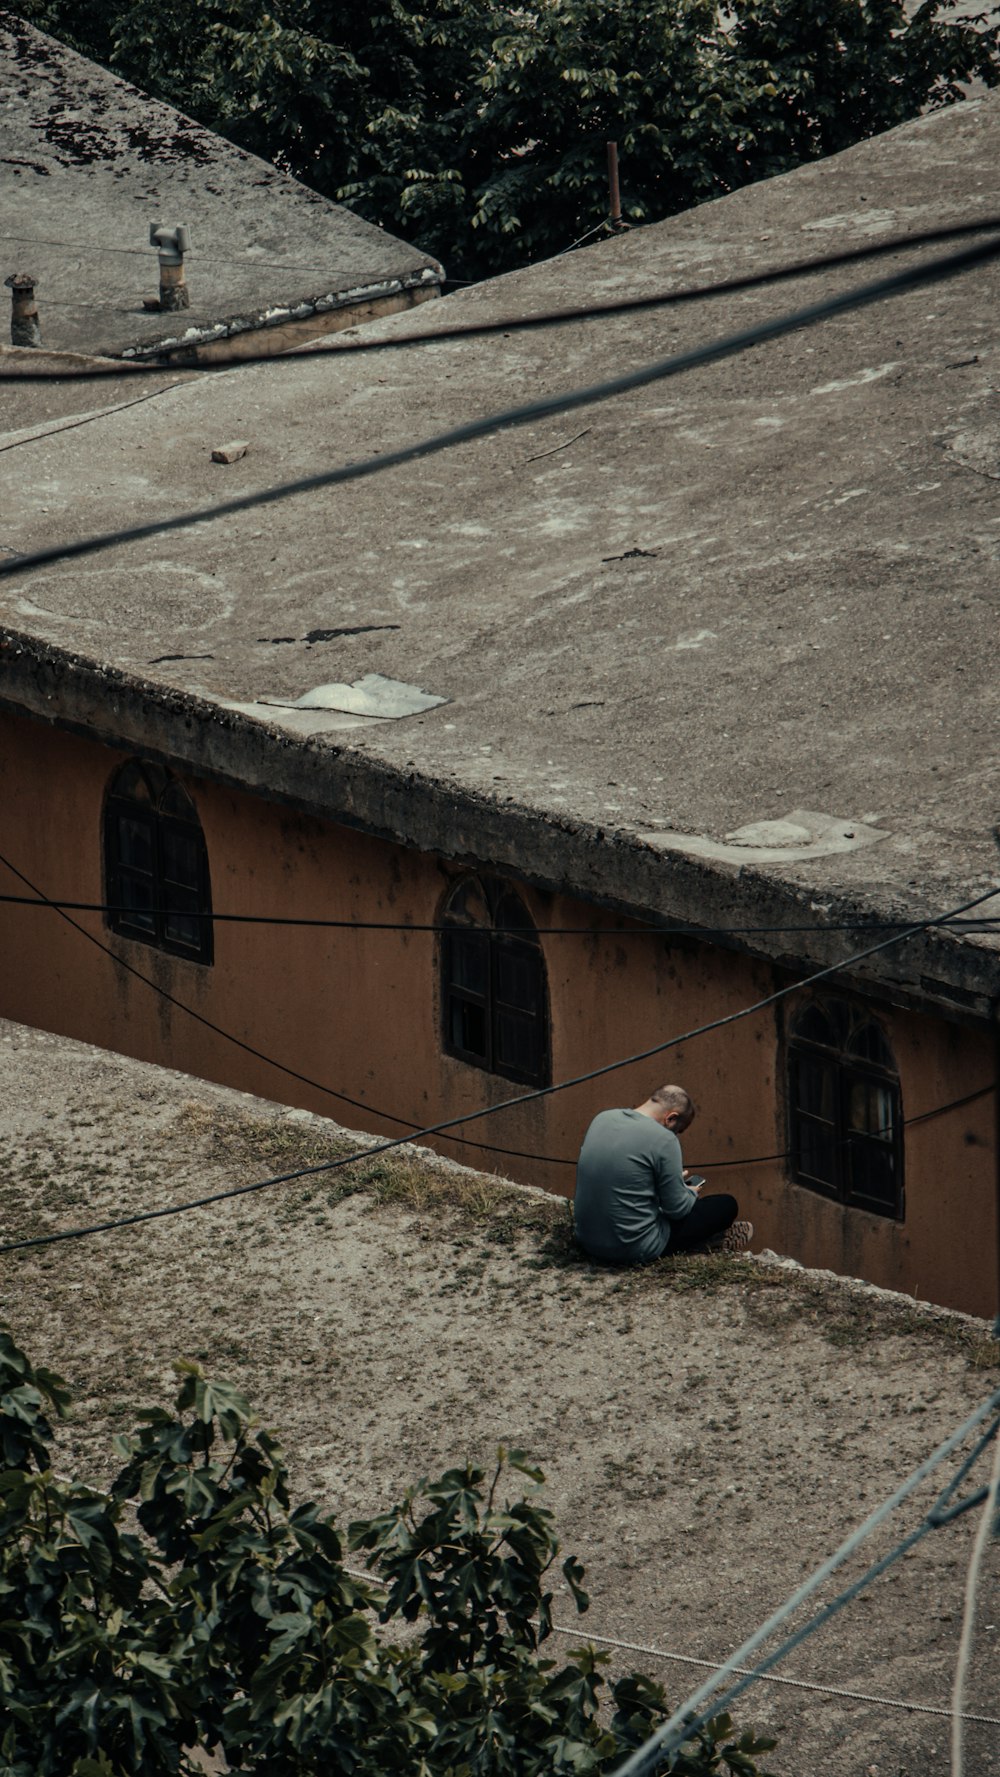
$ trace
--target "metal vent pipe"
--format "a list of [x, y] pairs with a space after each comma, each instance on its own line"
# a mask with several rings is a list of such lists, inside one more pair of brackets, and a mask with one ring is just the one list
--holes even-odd
[[13, 346], [36, 347], [41, 346], [41, 335], [35, 296], [36, 277], [32, 274], [15, 273], [3, 280], [12, 293], [11, 342]]
[[188, 229], [183, 225], [172, 229], [161, 225], [152, 224], [150, 228], [150, 244], [157, 248], [159, 259], [159, 306], [161, 311], [170, 312], [186, 309], [190, 306], [189, 292], [185, 281], [184, 256], [189, 246]]

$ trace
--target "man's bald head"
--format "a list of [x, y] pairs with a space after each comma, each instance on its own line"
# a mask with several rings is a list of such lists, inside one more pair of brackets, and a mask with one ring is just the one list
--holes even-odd
[[647, 1100], [638, 1109], [678, 1135], [682, 1134], [692, 1122], [695, 1115], [695, 1105], [685, 1089], [677, 1085], [665, 1085], [655, 1090]]
[[690, 1096], [682, 1086], [668, 1084], [661, 1087], [651, 1094], [652, 1101], [666, 1111], [679, 1113], [684, 1119], [685, 1125], [693, 1119], [695, 1112], [695, 1106]]

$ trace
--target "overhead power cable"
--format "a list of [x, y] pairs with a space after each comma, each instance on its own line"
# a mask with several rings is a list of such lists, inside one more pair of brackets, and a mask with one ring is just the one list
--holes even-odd
[[[929, 246], [943, 245], [971, 234], [991, 234], [1000, 231], [1000, 214], [993, 217], [892, 238], [831, 254], [786, 263], [766, 270], [650, 294], [617, 299], [603, 304], [588, 304], [480, 322], [467, 322], [393, 337], [326, 340], [298, 350], [292, 355], [309, 357], [386, 351], [414, 345], [445, 343], [500, 333], [511, 334], [674, 307], [767, 289], [779, 284]], [[572, 252], [579, 242], [562, 252]]]
[[[0, 863], [35, 892], [31, 905], [50, 906], [73, 929], [130, 975], [148, 987], [168, 1004], [245, 1053], [273, 1068], [284, 1076], [340, 1102], [412, 1131], [419, 1129], [419, 1124], [382, 1110], [368, 1101], [361, 1100], [329, 1086], [280, 1061], [226, 1029], [173, 994], [116, 952], [58, 905], [47, 901], [23, 873], [0, 852]], [[484, 1151], [520, 1158], [537, 1158], [517, 1150], [498, 1148], [468, 1140], [465, 1144]], [[446, 1137], [457, 1142], [465, 1139]]]
[[[462, 925], [458, 922], [371, 921], [362, 919], [186, 910], [183, 918], [209, 923], [405, 934], [441, 934], [462, 930], [494, 931], [501, 936], [540, 938], [582, 935], [589, 938], [654, 937], [725, 938], [729, 936], [803, 934], [822, 935], [829, 932], [849, 931], [858, 934], [902, 930], [907, 924], [906, 919], [884, 920], [860, 919], [806, 923], [699, 926], [689, 923], [674, 924], [636, 923], [629, 926], [549, 926], [486, 928]], [[137, 909], [131, 905], [0, 893], [0, 905], [21, 906], [51, 911], [91, 912], [106, 915], [135, 915]], [[989, 933], [1000, 924], [1000, 914], [942, 922], [940, 929]], [[150, 917], [176, 916], [177, 907], [142, 906], [141, 913]]]
[[[181, 364], [198, 343], [162, 349], [155, 360], [113, 359], [104, 367], [73, 371], [28, 370], [19, 365], [0, 374], [0, 380], [94, 380], [119, 372], [152, 374], [173, 368], [212, 374], [259, 364], [300, 364], [344, 354], [387, 351], [554, 327], [678, 306], [772, 287], [777, 284], [975, 235], [1000, 232], [1000, 215], [902, 235], [817, 257], [795, 261], [730, 278], [649, 294], [480, 322], [468, 322], [389, 337], [330, 340], [329, 336], [308, 346], [277, 353], [273, 351]], [[202, 343], [218, 346], [226, 342], [222, 336]]]
[[[213, 266], [224, 264], [251, 271], [270, 269], [300, 272], [319, 271], [326, 277], [349, 280], [352, 287], [358, 283], [358, 267], [331, 267], [327, 261], [320, 259], [312, 261], [276, 261], [243, 255], [227, 255], [203, 248], [193, 247], [185, 251], [185, 264]], [[93, 240], [68, 241], [36, 236], [28, 237], [12, 235], [4, 229], [4, 241], [20, 245], [43, 247], [69, 252], [78, 252], [90, 261], [93, 254]], [[155, 272], [157, 268], [156, 249], [148, 243], [138, 248], [101, 244], [102, 256], [109, 255], [142, 258]]]
[[[950, 1522], [988, 1497], [988, 1487], [955, 1502], [954, 1495], [978, 1458], [1000, 1432], [1000, 1392], [999, 1388], [894, 1491], [792, 1595], [637, 1749], [617, 1767], [613, 1777], [652, 1777], [681, 1745], [755, 1681], [823, 1625], [929, 1533]], [[884, 1556], [755, 1665], [733, 1676], [827, 1582], [832, 1575], [920, 1484], [992, 1415], [992, 1421], [916, 1529], [904, 1537]]]
[[[973, 1104], [995, 1092], [996, 1080], [980, 1088], [927, 1110], [902, 1119], [902, 1127], [907, 1128], [917, 1126]], [[702, 1172], [742, 1168], [790, 1159], [794, 1157], [792, 1150], [783, 1150], [764, 1155], [736, 1157], [731, 1159], [712, 1161], [693, 1161], [690, 1169]], [[852, 1138], [849, 1133], [833, 1146], [848, 1146]], [[572, 1162], [550, 1161], [550, 1163], [576, 1164]], [[886, 1131], [880, 1129], [879, 1133], [884, 1135]]]
[[[888, 1696], [769, 1672], [758, 1674], [758, 1681], [908, 1713], [929, 1715], [954, 1720], [951, 1707]], [[553, 1623], [551, 1632], [561, 1636], [667, 1662], [692, 1666], [715, 1672], [720, 1663], [664, 1649], [659, 1646], [633, 1642], [596, 1633], [587, 1625], [586, 1630]], [[1000, 1727], [1000, 1717], [963, 1710], [961, 1718], [964, 1722]], [[371, 1581], [371, 1575], [347, 1570], [354, 1577]], [[750, 1674], [750, 1668], [733, 1668], [735, 1675]]]
[[[360, 1100], [301, 1073], [238, 1037], [172, 994], [153, 979], [125, 960], [65, 912], [66, 903], [50, 902], [10, 860], [0, 853], [0, 863], [34, 891], [32, 897], [11, 898], [58, 912], [70, 926], [118, 965], [174, 1007], [231, 1044], [301, 1084], [380, 1119], [398, 1124], [411, 1131], [419, 1130], [419, 1124], [384, 1110], [367, 1100]], [[542, 1154], [479, 1141], [470, 1137], [445, 1134], [444, 1139], [456, 1145], [502, 1157], [523, 1159], [538, 1163], [576, 1167], [576, 1159]], [[786, 1150], [768, 1155], [699, 1163], [706, 1170], [728, 1169], [777, 1161], [791, 1157]], [[906, 1122], [926, 1120], [973, 1101], [994, 1089], [992, 1085], [952, 1103], [938, 1107]], [[947, 917], [940, 922], [940, 929], [951, 929], [955, 923]]]
[[0, 577], [20, 576], [48, 563], [79, 558], [285, 500], [302, 493], [349, 483], [419, 460], [499, 432], [598, 403], [709, 364], [834, 317], [960, 274], [1000, 257], [1000, 239], [993, 239], [908, 269], [661, 360], [609, 380], [494, 413], [392, 451], [221, 502], [216, 505], [27, 552], [17, 560], [0, 562]]
[[964, 1777], [964, 1728], [967, 1718], [963, 1707], [974, 1633], [979, 1578], [988, 1542], [997, 1530], [997, 1505], [1000, 1494], [1000, 1435], [995, 1440], [990, 1481], [967, 1570], [962, 1627], [953, 1685], [951, 1732], [952, 1777]]
[[17, 437], [0, 446], [0, 454], [40, 442], [47, 438], [103, 420], [132, 407], [157, 398], [182, 386], [178, 378], [175, 376], [163, 387], [146, 392], [129, 400], [113, 404], [77, 418], [69, 418], [41, 430], [30, 431], [26, 436]]
[[[924, 1714], [953, 1720], [953, 1707], [916, 1701], [798, 1678], [772, 1672], [760, 1675], [760, 1682], [914, 1714]], [[561, 1624], [551, 1621], [550, 1633], [590, 1646], [595, 1645], [668, 1663], [691, 1666], [712, 1672], [716, 1672], [721, 1662], [681, 1653], [652, 1644], [622, 1639], [595, 1631], [588, 1620], [586, 1626]], [[387, 1595], [390, 1587], [377, 1569], [361, 1569], [345, 1566], [344, 1571], [348, 1576]], [[974, 1724], [1000, 1726], [1000, 1717], [964, 1710], [960, 1719]], [[740, 1674], [749, 1669], [737, 1668]]]
[[51, 1244], [171, 1216], [221, 1201], [237, 1198], [302, 1178], [335, 1171], [361, 1160], [369, 1160], [385, 1153], [576, 1087], [652, 1058], [711, 1032], [734, 1024], [819, 981], [847, 971], [874, 955], [999, 895], [1000, 888], [993, 888], [945, 913], [857, 952], [732, 1013], [726, 1014], [630, 1055], [600, 1065], [578, 1075], [424, 1127], [330, 1161], [326, 1161], [177, 1204], [149, 1210], [86, 1227], [0, 1244], [0, 1254]]
[[[122, 958], [66, 912], [67, 907], [101, 910], [99, 904], [54, 902], [46, 899], [13, 863], [0, 852], [0, 863], [34, 891], [31, 897], [0, 896], [0, 900], [57, 911], [70, 926], [121, 967], [171, 1005], [229, 1043], [303, 1085], [370, 1115], [399, 1125], [416, 1132], [420, 1124], [384, 1110], [367, 1100], [360, 1100], [299, 1072], [233, 1034], [169, 992], [153, 979]], [[576, 1158], [549, 1155], [478, 1141], [470, 1137], [445, 1134], [443, 1140], [500, 1157], [524, 1159], [541, 1164], [576, 1167]], [[789, 1159], [788, 1150], [765, 1155], [696, 1163], [699, 1170], [732, 1169]], [[993, 1084], [904, 1121], [904, 1125], [925, 1121], [973, 1102], [995, 1089]], [[389, 930], [452, 930], [456, 927], [403, 927], [389, 926]], [[939, 929], [954, 929], [956, 922], [946, 918], [941, 921]], [[590, 928], [564, 928], [565, 933], [590, 933]], [[274, 923], [298, 923], [292, 920]]]
[[[573, 252], [588, 241], [592, 240], [594, 236], [609, 228], [610, 224], [608, 217], [603, 217], [600, 221], [555, 254], [553, 258], [561, 258]], [[545, 263], [543, 261], [533, 263]]]

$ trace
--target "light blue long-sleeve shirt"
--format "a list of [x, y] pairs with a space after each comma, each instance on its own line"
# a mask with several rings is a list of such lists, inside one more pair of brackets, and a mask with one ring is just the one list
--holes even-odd
[[670, 1243], [671, 1223], [689, 1214], [697, 1198], [684, 1182], [681, 1146], [674, 1133], [636, 1109], [613, 1109], [599, 1113], [590, 1124], [578, 1160], [574, 1215], [575, 1232], [581, 1245], [592, 1257], [608, 1262], [641, 1263], [660, 1257]]

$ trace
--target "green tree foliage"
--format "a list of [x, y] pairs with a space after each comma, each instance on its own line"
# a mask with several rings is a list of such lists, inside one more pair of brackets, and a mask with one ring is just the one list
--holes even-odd
[[[122, 1467], [107, 1492], [59, 1477], [52, 1471], [52, 1420], [66, 1413], [69, 1397], [60, 1379], [32, 1363], [0, 1327], [0, 1772], [3, 1777], [195, 1777], [194, 1748], [223, 1750], [231, 1768], [272, 1777], [385, 1777], [583, 1777], [607, 1771], [667, 1715], [662, 1688], [637, 1673], [609, 1686], [601, 1673], [603, 1657], [585, 1645], [559, 1664], [539, 1652], [551, 1633], [551, 1596], [545, 1584], [558, 1552], [550, 1515], [538, 1498], [543, 1476], [516, 1453], [502, 1453], [491, 1480], [471, 1465], [416, 1484], [389, 1513], [351, 1526], [348, 1540], [381, 1578], [369, 1584], [347, 1573], [341, 1532], [314, 1504], [291, 1505], [282, 1453], [231, 1386], [209, 1382], [196, 1364], [180, 1364], [176, 1413], [147, 1410], [135, 1435], [115, 1440]], [[722, 1715], [685, 1745], [671, 1768], [685, 1777], [760, 1777], [756, 1758], [775, 1744], [735, 1730]], [[581, 1567], [570, 1557], [561, 1569], [579, 1612], [588, 1607]], [[413, 1626], [396, 1641], [389, 1625]]]
[[646, 222], [830, 152], [961, 96], [961, 82], [977, 76], [993, 86], [1000, 77], [998, 26], [948, 16], [956, 0], [927, 0], [908, 12], [905, 0], [664, 0], [538, 0], [529, 8], [482, 0], [273, 0], [263, 10], [257, 0], [18, 0], [21, 14], [226, 135], [442, 258], [452, 276], [483, 277], [558, 251], [601, 224], [608, 211], [604, 142], [619, 143], [624, 215], [630, 223]]

